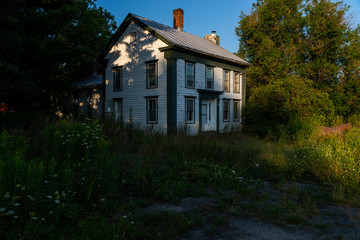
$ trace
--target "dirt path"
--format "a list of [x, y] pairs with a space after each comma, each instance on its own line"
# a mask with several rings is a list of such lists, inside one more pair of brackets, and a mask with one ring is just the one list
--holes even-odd
[[[269, 240], [275, 239], [298, 240], [321, 239], [326, 240], [330, 239], [343, 240], [360, 240], [360, 208], [349, 208], [321, 203], [316, 205], [316, 213], [307, 220], [298, 224], [282, 223], [280, 225], [276, 219], [256, 217], [246, 217], [219, 210], [219, 198], [203, 197], [195, 198], [189, 197], [182, 200], [180, 204], [156, 204], [145, 209], [144, 212], [168, 211], [172, 211], [186, 215], [189, 214], [199, 216], [203, 219], [203, 225], [190, 231], [180, 239], [185, 240], [222, 240], [241, 239], [252, 240]], [[259, 191], [263, 194], [266, 194], [271, 197], [266, 201], [274, 202], [284, 193], [266, 183]], [[305, 185], [298, 184], [297, 189], [301, 191], [308, 191], [309, 185]], [[252, 204], [250, 200], [241, 201]], [[300, 207], [298, 211], [302, 211]]]

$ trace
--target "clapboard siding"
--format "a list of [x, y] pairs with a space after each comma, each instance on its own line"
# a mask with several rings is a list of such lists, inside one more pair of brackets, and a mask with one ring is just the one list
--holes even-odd
[[[200, 63], [195, 63], [195, 89], [190, 89], [185, 87], [185, 61], [182, 59], [178, 59], [177, 62], [177, 127], [180, 132], [186, 131], [189, 135], [194, 135], [198, 133], [200, 124], [199, 105], [200, 98], [197, 89], [205, 89], [205, 65]], [[233, 121], [233, 100], [242, 100], [242, 88], [243, 86], [242, 79], [240, 79], [240, 93], [233, 93], [234, 85], [234, 71], [227, 69], [230, 74], [230, 91], [219, 94], [219, 130], [222, 132], [241, 128], [241, 121]], [[195, 97], [195, 123], [191, 124], [186, 124], [185, 119], [186, 114], [185, 111], [185, 97]], [[223, 91], [223, 83], [224, 69], [219, 67], [214, 67], [214, 91]], [[223, 102], [224, 98], [230, 100], [230, 119], [227, 123], [223, 121]], [[242, 109], [240, 103], [240, 115]]]
[[[240, 81], [240, 93], [235, 93], [233, 92], [234, 88], [234, 79], [235, 75], [233, 70], [225, 69], [229, 71], [230, 75], [230, 90], [229, 92], [225, 92], [220, 95], [219, 110], [219, 129], [221, 132], [235, 130], [235, 129], [239, 129], [241, 127], [241, 116], [240, 119], [240, 121], [234, 121], [233, 119], [234, 115], [233, 106], [233, 100], [239, 100], [241, 104], [242, 99], [242, 88], [243, 84], [241, 84], [242, 80], [241, 78]], [[226, 99], [230, 100], [230, 119], [227, 123], [222, 120], [224, 119], [223, 112], [223, 105], [224, 107], [223, 100]], [[242, 105], [240, 104], [240, 117], [242, 112]], [[223, 80], [223, 75], [222, 78]]]
[[[117, 42], [106, 57], [109, 61], [105, 73], [106, 97], [106, 111], [109, 113], [114, 113], [114, 106], [113, 99], [122, 99], [123, 103], [123, 119], [125, 123], [129, 123], [132, 119], [133, 123], [144, 129], [148, 128], [152, 128], [156, 131], [164, 132], [167, 128], [167, 108], [166, 93], [167, 73], [166, 68], [167, 64], [163, 53], [158, 49], [167, 45], [152, 35], [147, 31], [132, 23], [124, 32]], [[158, 60], [158, 87], [153, 89], [146, 89], [146, 61]], [[158, 96], [158, 120], [157, 124], [146, 124], [146, 97], [150, 96]], [[113, 91], [113, 86], [112, 71], [113, 67], [119, 67], [123, 66], [123, 82], [122, 91]], [[130, 33], [134, 31], [138, 34], [136, 43], [130, 43]]]
[[[179, 58], [177, 61], [177, 127], [179, 132], [184, 132], [190, 135], [194, 135], [198, 133], [199, 125], [199, 95], [196, 89], [190, 89], [185, 87], [185, 61]], [[188, 97], [195, 97], [195, 119], [194, 123], [186, 123], [186, 117], [185, 98]], [[196, 69], [200, 68], [198, 63], [195, 66], [195, 86], [197, 86], [198, 80], [196, 78], [198, 70]]]

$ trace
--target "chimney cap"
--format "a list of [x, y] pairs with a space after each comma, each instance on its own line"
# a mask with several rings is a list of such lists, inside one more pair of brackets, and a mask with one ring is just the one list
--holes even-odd
[[212, 32], [212, 34], [216, 34], [216, 31], [214, 30], [210, 32]]
[[173, 13], [176, 12], [180, 11], [180, 12], [184, 13], [184, 10], [180, 8], [176, 9], [175, 10], [174, 8]]

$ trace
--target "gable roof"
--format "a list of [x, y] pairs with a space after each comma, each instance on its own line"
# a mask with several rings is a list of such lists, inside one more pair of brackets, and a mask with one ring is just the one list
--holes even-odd
[[216, 44], [210, 41], [192, 34], [185, 32], [180, 31], [163, 24], [158, 23], [152, 20], [139, 16], [130, 13], [123, 22], [110, 40], [109, 42], [100, 56], [100, 58], [104, 58], [111, 49], [118, 39], [126, 29], [129, 24], [133, 21], [157, 37], [169, 45], [169, 47], [173, 47], [210, 56], [219, 59], [238, 64], [244, 66], [249, 66], [249, 63], [227, 50]]

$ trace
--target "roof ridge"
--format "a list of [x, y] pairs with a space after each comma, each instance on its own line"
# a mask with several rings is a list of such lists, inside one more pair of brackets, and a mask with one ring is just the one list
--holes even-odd
[[177, 30], [169, 26], [141, 16], [134, 14], [130, 14], [159, 34], [174, 45], [183, 48], [197, 52], [204, 53], [218, 58], [227, 59], [230, 61], [234, 61], [247, 66], [249, 65], [249, 63], [221, 46], [214, 43], [204, 38], [191, 33]]

